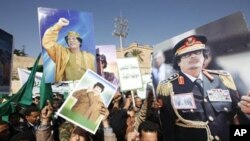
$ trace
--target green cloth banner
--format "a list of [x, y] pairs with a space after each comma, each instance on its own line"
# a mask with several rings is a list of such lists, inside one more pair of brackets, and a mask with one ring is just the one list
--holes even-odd
[[51, 83], [45, 83], [45, 78], [44, 74], [43, 74], [40, 86], [40, 99], [39, 108], [41, 109], [46, 105], [46, 101], [49, 100], [50, 100], [51, 102], [53, 93], [52, 90]]
[[34, 84], [34, 80], [38, 64], [39, 61], [41, 56], [41, 53], [40, 53], [36, 60], [34, 64], [30, 75], [28, 79], [25, 83], [16, 94], [15, 94], [9, 99], [5, 102], [0, 104], [0, 116], [8, 115], [13, 112], [15, 111], [15, 109], [14, 105], [19, 104], [22, 106], [28, 106], [32, 104], [32, 91]]

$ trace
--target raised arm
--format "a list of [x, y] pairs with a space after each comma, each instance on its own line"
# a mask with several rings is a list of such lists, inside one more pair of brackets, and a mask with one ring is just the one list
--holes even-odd
[[60, 30], [65, 26], [69, 25], [69, 21], [68, 20], [64, 18], [60, 18], [56, 24], [55, 24], [51, 27], [46, 30], [42, 39], [42, 44], [44, 48], [45, 48], [49, 55], [52, 59], [54, 62], [56, 58], [56, 55], [57, 51], [56, 53], [58, 47], [63, 47], [57, 43], [58, 35]]

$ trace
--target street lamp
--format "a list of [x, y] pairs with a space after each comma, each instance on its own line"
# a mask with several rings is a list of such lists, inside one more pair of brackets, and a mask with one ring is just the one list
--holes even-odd
[[128, 30], [128, 20], [124, 19], [120, 13], [120, 16], [114, 19], [114, 26], [115, 28], [112, 34], [114, 36], [118, 36], [120, 39], [120, 43], [121, 53], [123, 49], [123, 47], [122, 49], [123, 45], [123, 38], [126, 38], [128, 34], [127, 32]]

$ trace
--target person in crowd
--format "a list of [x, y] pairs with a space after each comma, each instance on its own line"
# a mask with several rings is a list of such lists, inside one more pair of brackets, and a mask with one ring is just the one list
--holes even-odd
[[32, 103], [37, 106], [39, 106], [40, 98], [41, 97], [37, 95], [32, 98]]
[[175, 70], [174, 70], [172, 65], [168, 64], [166, 64], [165, 56], [163, 51], [159, 51], [155, 53], [153, 57], [153, 65], [152, 74], [153, 84], [155, 88], [156, 88], [159, 82], [166, 79], [172, 75], [174, 72], [175, 74]]
[[[158, 97], [162, 104], [159, 105], [160, 108], [164, 139], [170, 141], [182, 141], [186, 140], [199, 141], [216, 140], [225, 141], [229, 141], [229, 126], [236, 116], [240, 124], [247, 117], [242, 112], [238, 106], [239, 99], [236, 87], [232, 78], [228, 72], [221, 70], [222, 71], [210, 70], [202, 70], [204, 61], [207, 57], [207, 51], [206, 46], [207, 38], [202, 35], [192, 35], [183, 39], [176, 44], [173, 49], [174, 57], [174, 68], [180, 72], [173, 75], [160, 83], [157, 89]], [[184, 102], [187, 98], [192, 98], [193, 102], [192, 106], [183, 104], [182, 107], [178, 107], [178, 105], [173, 98]]]
[[[65, 119], [57, 115], [54, 115], [54, 117], [52, 121], [52, 127], [54, 139], [54, 141], [59, 141], [59, 127], [63, 122], [64, 124]], [[52, 101], [53, 113], [55, 114], [61, 106], [63, 102], [62, 99], [57, 98], [59, 97], [54, 97]], [[59, 93], [58, 95], [60, 95]]]
[[7, 122], [3, 121], [0, 120], [0, 140], [3, 141], [9, 141], [11, 134], [10, 127]]
[[36, 140], [36, 135], [35, 135], [37, 127], [38, 127], [40, 120], [40, 110], [35, 106], [28, 106], [24, 111], [24, 121], [23, 126], [21, 126], [19, 127], [23, 129], [18, 129], [20, 132], [15, 135], [11, 138], [11, 140], [16, 141], [16, 140], [27, 139], [30, 141], [32, 141]]
[[135, 105], [138, 110], [141, 109], [143, 102], [143, 101], [139, 96], [135, 96], [134, 100], [135, 98]]
[[160, 118], [160, 111], [157, 104], [160, 104], [157, 101], [157, 96], [156, 98], [155, 93], [153, 89], [153, 85], [147, 85], [147, 89], [146, 93], [147, 97], [145, 100], [147, 100], [148, 105], [147, 106], [146, 121], [150, 121], [154, 123], [159, 127], [158, 130], [158, 140], [161, 141], [162, 141], [162, 127], [161, 123], [162, 125]]
[[156, 123], [149, 121], [145, 121], [143, 122], [139, 125], [138, 132], [136, 131], [130, 132], [128, 135], [127, 141], [158, 141], [158, 127]]
[[53, 92], [53, 98], [60, 99], [58, 100], [63, 101], [65, 99], [63, 94], [61, 94], [57, 92]]
[[52, 106], [54, 110], [55, 113], [61, 106], [63, 102], [62, 100], [57, 98], [53, 98], [52, 105]]
[[54, 141], [54, 139], [52, 131], [51, 124], [53, 112], [53, 108], [50, 102], [48, 101], [46, 106], [41, 110], [40, 121], [40, 123], [38, 127], [37, 126], [36, 135], [36, 141]]
[[141, 107], [137, 112], [135, 109], [136, 108], [130, 108], [132, 109], [128, 110], [128, 115], [129, 115], [127, 119], [127, 125], [125, 138], [129, 135], [127, 134], [135, 130], [138, 130], [138, 128], [141, 122], [142, 123], [144, 121], [145, 121], [147, 114], [147, 108], [148, 102], [146, 101], [144, 101]]
[[[95, 134], [97, 135], [91, 135], [90, 133], [83, 129], [67, 121], [66, 121], [61, 125], [59, 129], [60, 133], [59, 135], [60, 141], [77, 141], [75, 140], [84, 141], [96, 140], [105, 141], [117, 141], [116, 135], [113, 132], [113, 130], [109, 123], [108, 116], [109, 116], [109, 112], [107, 108], [103, 106], [102, 106], [100, 110], [99, 109], [100, 114], [104, 116], [102, 120], [102, 131], [103, 135], [102, 136]], [[100, 137], [95, 137], [98, 136]]]
[[105, 116], [104, 117], [102, 120], [102, 124], [104, 133], [104, 141], [118, 141], [116, 135], [113, 131], [113, 129], [110, 125], [110, 121], [109, 121], [108, 117], [110, 114], [108, 109], [103, 106], [100, 111], [101, 114]]
[[[131, 96], [130, 98], [126, 97], [123, 104], [123, 99], [121, 94], [119, 93], [121, 92], [117, 92], [114, 97], [110, 105], [109, 106], [110, 115], [109, 118], [110, 126], [111, 126], [113, 130], [116, 135], [118, 141], [125, 141], [125, 137], [126, 129], [127, 126], [126, 121], [128, 117], [128, 115], [127, 113], [130, 106], [132, 102]], [[117, 122], [118, 121], [120, 122]]]
[[127, 114], [128, 112], [128, 117], [126, 121], [127, 125], [126, 131], [126, 135], [125, 138], [127, 136], [129, 132], [131, 132], [135, 130], [135, 121], [136, 111], [135, 113], [134, 109], [132, 109], [128, 110]]
[[[90, 133], [83, 129], [67, 121], [64, 122], [64, 123], [60, 125], [59, 130], [60, 131], [59, 134], [60, 141], [77, 141], [75, 140], [82, 141], [89, 141], [93, 139], [95, 140], [93, 137], [98, 135], [91, 135]], [[42, 111], [41, 112], [41, 123], [38, 127], [36, 134], [36, 137], [37, 141], [53, 141], [53, 135], [51, 131], [51, 126], [50, 121], [51, 123], [51, 118], [53, 110], [53, 108], [50, 103], [45, 107], [44, 107]], [[112, 129], [109, 124], [109, 120], [108, 119], [109, 113], [108, 109], [103, 106], [102, 106], [100, 110], [99, 111], [101, 115], [103, 115], [102, 123], [104, 136], [100, 136], [104, 139], [100, 139], [100, 138], [97, 140], [110, 141], [117, 141], [115, 134], [114, 134]]]
[[12, 136], [13, 136], [20, 132], [24, 131], [25, 128], [26, 130], [26, 123], [24, 121], [24, 117], [17, 111], [15, 112], [10, 114], [8, 118], [10, 127], [11, 135]]
[[86, 71], [88, 69], [94, 70], [95, 62], [95, 58], [92, 54], [85, 51], [81, 51], [81, 47], [83, 43], [83, 39], [81, 38], [80, 34], [74, 31], [69, 31], [66, 37], [65, 38], [66, 42], [68, 45], [68, 47], [65, 47], [57, 43], [58, 34], [62, 28], [69, 25], [70, 21], [65, 18], [60, 18], [56, 24], [46, 30], [43, 36], [42, 40], [42, 44], [45, 49], [50, 57], [54, 62], [56, 67], [55, 72], [55, 81], [57, 82], [71, 80], [79, 80]]

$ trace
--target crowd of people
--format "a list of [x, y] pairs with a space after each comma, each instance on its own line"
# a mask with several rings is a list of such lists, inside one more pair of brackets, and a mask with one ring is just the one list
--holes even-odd
[[[31, 106], [27, 107], [16, 106], [16, 112], [9, 115], [8, 123], [4, 121], [0, 121], [0, 141], [20, 141], [22, 140], [29, 141], [89, 141], [93, 140], [100, 141], [117, 141], [128, 140], [132, 141], [135, 138], [147, 138], [147, 134], [144, 132], [152, 132], [156, 138], [159, 136], [159, 126], [156, 119], [148, 120], [149, 116], [146, 115], [149, 105], [147, 104], [149, 101], [152, 109], [153, 97], [152, 96], [146, 100], [142, 100], [140, 97], [136, 96], [134, 98], [136, 102], [136, 107], [133, 106], [132, 101], [132, 97], [130, 92], [126, 92], [125, 97], [122, 96], [120, 92], [117, 92], [114, 97], [109, 107], [107, 108], [103, 106], [99, 109], [99, 114], [102, 114], [104, 117], [101, 124], [96, 133], [97, 134], [92, 134], [87, 131], [68, 121], [60, 117], [56, 113], [64, 101], [65, 100], [61, 94], [54, 94], [53, 99], [50, 103], [48, 100], [48, 104], [41, 110], [38, 109], [39, 103], [39, 97], [37, 96], [35, 97]], [[149, 95], [152, 95], [152, 92], [148, 91]], [[139, 132], [134, 132], [136, 128]]]

